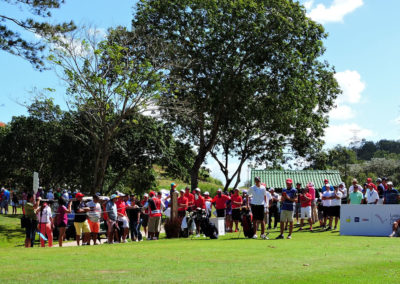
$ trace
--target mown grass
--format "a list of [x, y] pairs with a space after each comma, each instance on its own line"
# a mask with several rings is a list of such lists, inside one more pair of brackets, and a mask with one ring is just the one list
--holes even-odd
[[[2, 244], [0, 263], [0, 283], [18, 282], [85, 283], [107, 282], [154, 283], [259, 283], [400, 283], [400, 244], [398, 239], [367, 237], [341, 237], [338, 232], [313, 232], [295, 232], [292, 240], [259, 240], [244, 239], [242, 233], [238, 240], [238, 234], [229, 234], [217, 240], [210, 240], [203, 238], [148, 241], [133, 243], [84, 247], [42, 248], [33, 248], [27, 249], [16, 246], [22, 239], [16, 235], [1, 239]], [[8, 231], [0, 231], [1, 235], [11, 233], [11, 228], [14, 218], [0, 216], [0, 225], [7, 223]], [[279, 233], [273, 230], [269, 236], [276, 237]], [[15, 237], [15, 241], [9, 240]]]

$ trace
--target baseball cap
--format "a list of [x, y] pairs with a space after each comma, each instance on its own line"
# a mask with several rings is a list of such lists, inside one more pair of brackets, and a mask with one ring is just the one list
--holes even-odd
[[200, 192], [201, 192], [200, 188], [196, 188], [195, 191]]
[[150, 191], [149, 194], [150, 197], [155, 196], [155, 192], [154, 191]]
[[146, 194], [145, 192], [144, 197], [148, 197], [149, 196], [147, 192]]
[[286, 179], [286, 183], [292, 184], [293, 183], [292, 179], [288, 178]]
[[76, 199], [77, 198], [82, 197], [84, 197], [84, 194], [83, 194], [79, 192], [75, 194]]
[[383, 177], [382, 180], [383, 181], [387, 181], [387, 177]]
[[324, 183], [327, 184], [329, 182], [328, 179], [324, 179]]
[[372, 178], [367, 178], [367, 183], [371, 183], [372, 182]]
[[243, 193], [247, 193], [246, 194], [249, 192], [245, 189], [244, 188]]
[[254, 176], [254, 180], [257, 181], [261, 181], [260, 177], [256, 176], [255, 178]]
[[209, 195], [209, 192], [207, 191], [203, 194], [205, 195]]
[[110, 198], [110, 200], [112, 200], [119, 197], [118, 195], [114, 194], [112, 194]]
[[238, 191], [239, 191], [239, 188], [236, 188], [233, 190]]
[[271, 187], [269, 190], [269, 192], [274, 191], [275, 191], [275, 189]]
[[125, 194], [123, 193], [119, 193], [119, 197], [125, 197]]
[[392, 185], [393, 187], [393, 184], [390, 180], [388, 183], [387, 181], [387, 185]]
[[107, 201], [109, 201], [111, 199], [107, 197], [103, 197], [102, 200]]
[[175, 188], [176, 186], [177, 188], [177, 184], [173, 183], [171, 183], [171, 187]]
[[375, 181], [378, 182], [382, 182], [382, 180], [383, 179], [379, 178]]
[[222, 189], [220, 188], [216, 191], [218, 192], [222, 192]]
[[179, 191], [185, 193], [185, 191], [186, 190], [182, 189]]

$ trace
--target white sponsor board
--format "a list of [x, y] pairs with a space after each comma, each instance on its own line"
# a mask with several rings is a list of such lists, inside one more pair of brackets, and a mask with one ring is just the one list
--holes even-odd
[[218, 235], [221, 236], [225, 235], [225, 218], [218, 217], [220, 218], [211, 218], [209, 219], [211, 223], [215, 225], [218, 230]]
[[368, 236], [388, 236], [392, 231], [392, 223], [400, 218], [400, 205], [341, 205], [340, 223], [340, 234], [343, 235]]

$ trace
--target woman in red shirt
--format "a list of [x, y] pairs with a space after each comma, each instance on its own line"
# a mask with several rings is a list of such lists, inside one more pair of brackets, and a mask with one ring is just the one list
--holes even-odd
[[242, 196], [239, 195], [239, 189], [237, 188], [235, 188], [234, 193], [231, 197], [232, 207], [232, 218], [235, 224], [235, 232], [238, 232], [238, 223], [240, 220], [240, 211], [243, 201]]
[[178, 217], [182, 223], [182, 220], [185, 216], [186, 215], [186, 211], [188, 208], [188, 199], [184, 196], [185, 190], [181, 189], [183, 190], [180, 190], [180, 197], [178, 197]]
[[222, 194], [222, 190], [218, 188], [217, 195], [212, 199], [212, 203], [215, 203], [215, 207], [217, 212], [217, 217], [225, 217], [226, 202], [231, 199], [230, 198], [230, 197], [226, 195]]

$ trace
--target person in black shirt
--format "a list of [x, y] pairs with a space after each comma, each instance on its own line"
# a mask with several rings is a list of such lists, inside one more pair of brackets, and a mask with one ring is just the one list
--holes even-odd
[[76, 200], [72, 202], [72, 209], [74, 210], [75, 216], [74, 221], [74, 225], [76, 232], [76, 239], [78, 247], [80, 244], [80, 240], [82, 231], [83, 231], [83, 236], [82, 245], [85, 245], [89, 243], [90, 239], [90, 229], [89, 225], [87, 221], [87, 217], [86, 212], [90, 211], [90, 208], [86, 206], [85, 202], [82, 200], [84, 196], [82, 193], [78, 192], [75, 196]]
[[141, 208], [142, 210], [141, 203], [137, 199], [135, 195], [131, 201], [131, 205], [127, 207], [126, 208], [127, 215], [129, 220], [129, 225], [131, 233], [131, 240], [137, 242], [142, 241], [142, 235], [140, 230], [141, 222]]

